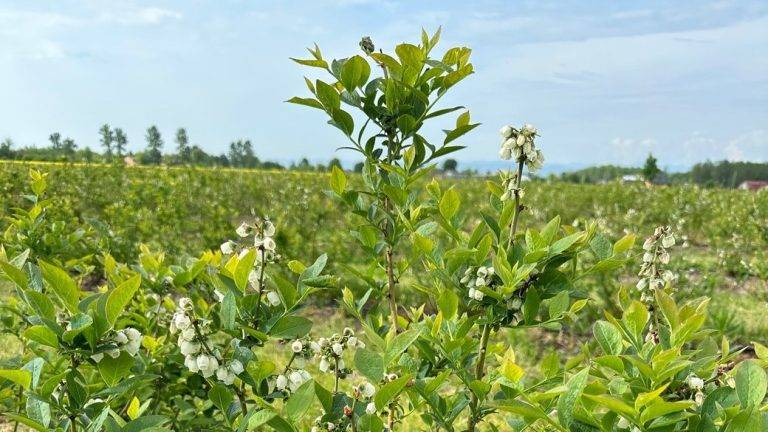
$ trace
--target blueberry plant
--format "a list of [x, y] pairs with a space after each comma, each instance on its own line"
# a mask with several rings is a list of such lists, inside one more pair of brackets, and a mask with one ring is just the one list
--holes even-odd
[[[501, 127], [500, 156], [510, 167], [486, 182], [487, 211], [465, 205], [458, 188], [432, 178], [438, 158], [463, 149], [457, 142], [476, 127], [465, 107], [441, 107], [443, 96], [473, 72], [470, 48], [455, 47], [437, 55], [440, 31], [431, 36], [424, 31], [418, 44], [400, 44], [389, 55], [364, 37], [357, 55], [328, 61], [317, 46], [310, 49], [310, 59], [293, 59], [323, 76], [305, 80], [310, 95], [288, 100], [320, 111], [364, 160], [361, 178], [349, 178], [338, 166], [331, 171], [329, 196], [355, 216], [347, 234], [367, 260], [338, 267], [340, 274], [330, 274], [325, 253], [306, 264], [283, 256], [277, 240], [282, 224], [260, 213], [247, 218], [218, 249], [171, 262], [162, 251], [141, 244], [137, 263], [120, 263], [105, 250], [95, 256], [77, 257], [87, 230], [64, 238], [65, 224], [51, 229], [44, 220], [46, 176], [32, 171], [30, 209], [14, 211], [0, 249], [0, 280], [15, 294], [0, 308], [4, 332], [18, 334], [23, 342], [23, 355], [0, 366], [0, 410], [7, 421], [39, 431], [233, 430], [319, 431], [478, 430], [640, 432], [728, 432], [765, 430], [768, 348], [753, 343], [756, 358], [744, 360], [747, 347], [734, 347], [705, 327], [706, 298], [675, 303], [676, 275], [666, 268], [676, 238], [669, 227], [658, 228], [635, 255], [635, 235], [627, 234], [612, 243], [595, 222], [568, 225], [557, 215], [539, 228], [529, 218], [537, 203], [525, 197], [524, 175], [540, 168], [544, 160], [537, 129], [530, 125]], [[588, 280], [604, 280], [636, 258], [642, 262], [637, 281], [617, 294], [620, 318], [605, 310], [592, 327], [594, 337], [571, 357], [550, 354], [528, 371], [509, 341], [518, 332], [540, 335], [573, 332], [589, 304]], [[334, 296], [351, 323], [318, 335], [304, 306], [321, 292]], [[425, 124], [439, 122], [452, 125], [440, 134]], [[349, 289], [339, 281], [358, 279], [364, 289]]]

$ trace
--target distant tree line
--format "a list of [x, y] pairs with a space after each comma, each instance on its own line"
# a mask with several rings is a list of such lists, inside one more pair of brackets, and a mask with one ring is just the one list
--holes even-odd
[[[239, 139], [230, 143], [226, 153], [217, 155], [208, 153], [196, 144], [191, 144], [186, 128], [179, 128], [174, 135], [175, 152], [164, 152], [165, 142], [159, 129], [154, 124], [146, 130], [144, 138], [145, 147], [142, 151], [132, 152], [127, 149], [129, 141], [126, 133], [119, 127], [113, 128], [108, 124], [104, 124], [98, 129], [100, 153], [87, 146], [80, 148], [72, 138], [64, 138], [58, 131], [49, 136], [49, 145], [44, 147], [29, 146], [17, 148], [12, 139], [7, 138], [0, 142], [0, 160], [11, 160], [104, 163], [125, 163], [126, 159], [138, 164], [149, 165], [179, 165], [274, 169], [289, 169], [311, 171], [326, 171], [334, 165], [342, 166], [338, 159], [332, 159], [327, 166], [322, 164], [312, 164], [305, 158], [287, 167], [276, 162], [260, 160], [256, 155], [252, 142], [248, 139]], [[362, 163], [358, 169], [362, 172]]]
[[730, 188], [738, 187], [742, 182], [752, 180], [768, 181], [768, 163], [750, 162], [731, 162], [726, 160], [715, 162], [708, 161], [696, 164], [687, 172], [677, 173], [666, 173], [658, 167], [658, 160], [650, 154], [643, 167], [625, 167], [609, 165], [590, 167], [570, 172], [563, 173], [559, 176], [559, 180], [576, 183], [601, 183], [618, 180], [627, 175], [637, 175], [651, 182], [694, 183], [709, 187], [716, 186]]

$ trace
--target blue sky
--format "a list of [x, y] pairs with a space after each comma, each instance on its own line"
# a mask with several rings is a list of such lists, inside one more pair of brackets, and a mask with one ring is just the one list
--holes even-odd
[[305, 56], [304, 48], [317, 41], [327, 58], [355, 54], [360, 36], [370, 35], [378, 47], [390, 49], [400, 41], [418, 41], [419, 29], [443, 27], [442, 49], [461, 44], [472, 48], [476, 73], [461, 83], [445, 104], [462, 104], [482, 126], [461, 140], [472, 149], [455, 154], [460, 161], [496, 160], [499, 126], [529, 122], [541, 129], [540, 144], [549, 162], [560, 164], [638, 164], [652, 151], [664, 166], [682, 166], [706, 159], [768, 160], [768, 2], [764, 1], [398, 1], [391, 0], [237, 1], [50, 1], [0, 1], [0, 137], [12, 137], [18, 145], [45, 145], [49, 132], [58, 131], [96, 149], [99, 126], [106, 122], [126, 129], [133, 150], [143, 147], [145, 127], [157, 123], [170, 146], [173, 131], [180, 126], [187, 127], [192, 141], [212, 152], [223, 152], [232, 139], [251, 138], [260, 157], [285, 161], [306, 156], [313, 160], [352, 159], [353, 155], [333, 151], [345, 142], [318, 111], [283, 103], [286, 98], [305, 93], [302, 75], [309, 73], [288, 60], [288, 56]]

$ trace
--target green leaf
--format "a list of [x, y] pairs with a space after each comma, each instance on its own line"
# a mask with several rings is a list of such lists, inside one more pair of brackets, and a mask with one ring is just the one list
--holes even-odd
[[299, 64], [311, 67], [314, 67], [326, 69], [328, 67], [327, 62], [321, 59], [305, 59], [289, 58]]
[[623, 350], [622, 338], [620, 330], [615, 326], [609, 322], [600, 320], [595, 323], [593, 327], [593, 332], [595, 337], [603, 352], [609, 355], [619, 355]]
[[569, 427], [573, 419], [573, 414], [576, 404], [580, 397], [586, 385], [589, 372], [589, 368], [586, 368], [571, 377], [566, 385], [566, 392], [560, 396], [557, 403], [557, 414], [561, 424], [567, 428]]
[[21, 386], [26, 390], [30, 388], [32, 379], [32, 375], [30, 371], [25, 370], [0, 369], [0, 379], [5, 379], [10, 381]]
[[382, 378], [385, 372], [384, 358], [377, 353], [364, 348], [357, 348], [354, 359], [355, 365], [355, 369], [373, 382], [379, 382]]
[[627, 328], [633, 333], [635, 337], [639, 339], [649, 319], [649, 314], [645, 305], [638, 301], [633, 301], [623, 316], [623, 321]]
[[340, 79], [341, 82], [348, 91], [353, 92], [357, 87], [361, 87], [365, 85], [370, 75], [371, 71], [370, 65], [365, 59], [357, 55], [346, 60], [343, 65], [341, 70]]
[[405, 387], [412, 377], [410, 375], [406, 375], [384, 384], [374, 396], [374, 401], [378, 410], [381, 410], [387, 406]]
[[93, 320], [91, 316], [83, 313], [78, 313], [72, 317], [67, 327], [67, 330], [63, 333], [62, 338], [65, 342], [71, 343], [78, 335], [87, 329], [93, 324]]
[[340, 96], [336, 89], [332, 86], [320, 80], [316, 80], [316, 84], [317, 96], [320, 102], [328, 113], [332, 113], [340, 108]]
[[625, 252], [629, 250], [633, 247], [636, 238], [635, 234], [629, 234], [626, 235], [615, 243], [613, 246], [613, 254], [620, 254]]
[[441, 199], [439, 203], [439, 210], [441, 215], [447, 220], [451, 220], [458, 210], [460, 203], [460, 199], [458, 194], [453, 188], [449, 188], [451, 189], [446, 190]]
[[334, 165], [331, 172], [330, 183], [331, 189], [338, 195], [342, 195], [346, 187], [347, 181], [344, 171], [338, 167], [339, 166]]
[[27, 288], [28, 284], [28, 279], [26, 274], [20, 269], [4, 261], [0, 260], [0, 275], [5, 275], [6, 278], [12, 282], [17, 286], [23, 290]]
[[47, 432], [51, 430], [45, 425], [40, 424], [36, 421], [24, 416], [18, 414], [10, 413], [3, 413], [3, 416], [11, 420], [16, 421], [24, 425], [34, 429], [41, 432]]
[[447, 133], [443, 144], [447, 144], [453, 141], [469, 132], [478, 126], [479, 126], [479, 122], [474, 124], [470, 124], [457, 127]]
[[739, 364], [735, 372], [736, 390], [739, 400], [743, 408], [755, 407], [759, 407], [765, 397], [768, 386], [768, 379], [765, 371], [760, 365], [758, 361], [750, 359]]
[[54, 305], [48, 297], [45, 294], [31, 290], [26, 290], [24, 294], [27, 302], [40, 317], [55, 322], [56, 320], [56, 314]]
[[123, 282], [110, 292], [106, 302], [105, 310], [107, 322], [109, 323], [110, 327], [114, 326], [120, 314], [124, 312], [141, 284], [141, 276], [138, 274]]
[[241, 292], [245, 292], [248, 282], [248, 278], [250, 273], [253, 269], [255, 261], [257, 257], [257, 251], [254, 249], [250, 249], [243, 257], [239, 259], [234, 271], [234, 281], [236, 286]]
[[290, 420], [294, 422], [299, 422], [309, 409], [311, 406], [315, 396], [314, 381], [312, 380], [308, 380], [301, 385], [295, 392], [293, 392], [285, 405], [284, 409], [287, 413]]
[[236, 299], [234, 293], [229, 289], [224, 296], [221, 303], [221, 322], [224, 329], [229, 330], [234, 330], [237, 313], [237, 306]]
[[44, 326], [40, 325], [36, 325], [28, 328], [24, 331], [24, 337], [30, 340], [34, 341], [43, 345], [49, 346], [55, 348], [59, 348], [59, 343], [56, 334], [48, 328]]
[[411, 329], [397, 335], [393, 339], [388, 345], [385, 355], [385, 365], [389, 365], [403, 352], [418, 339], [420, 332], [418, 329]]
[[74, 280], [64, 270], [40, 260], [39, 264], [44, 280], [48, 283], [50, 288], [63, 304], [70, 313], [78, 313], [78, 306], [80, 291]]
[[730, 422], [724, 432], [765, 432], [765, 421], [760, 411], [756, 408], [752, 408], [741, 412]]
[[146, 431], [159, 426], [170, 421], [167, 417], [160, 415], [149, 415], [147, 416], [143, 416], [129, 422], [122, 428], [122, 432], [137, 432]]
[[317, 100], [313, 98], [292, 97], [285, 102], [311, 107], [319, 109], [324, 110], [323, 105]]
[[106, 354], [99, 363], [98, 361], [98, 369], [103, 379], [108, 386], [112, 387], [119, 383], [121, 379], [129, 375], [134, 364], [134, 359], [128, 353], [123, 351], [116, 359]]
[[218, 408], [224, 413], [227, 413], [230, 405], [234, 399], [231, 389], [226, 386], [222, 384], [217, 383], [211, 387], [208, 393], [208, 399]]
[[635, 417], [636, 413], [634, 409], [622, 400], [612, 396], [606, 395], [598, 395], [584, 394], [584, 397], [598, 404], [618, 413], [626, 415], [630, 417]]
[[244, 430], [249, 431], [260, 430], [258, 428], [266, 424], [277, 415], [275, 412], [269, 409], [265, 409], [249, 413], [250, 416], [247, 422], [247, 428]]
[[694, 406], [694, 401], [683, 401], [669, 402], [662, 400], [658, 400], [646, 408], [642, 413], [640, 417], [640, 422], [643, 423], [662, 417], [669, 414], [685, 410]]
[[272, 337], [289, 339], [300, 338], [308, 334], [312, 326], [312, 321], [306, 318], [298, 316], [286, 315], [279, 319], [270, 329], [269, 333]]
[[560, 317], [568, 308], [570, 301], [569, 295], [567, 291], [561, 291], [554, 297], [548, 300], [548, 306], [550, 319], [556, 319]]

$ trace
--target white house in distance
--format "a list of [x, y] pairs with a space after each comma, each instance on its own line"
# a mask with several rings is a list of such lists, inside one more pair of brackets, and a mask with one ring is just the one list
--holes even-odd
[[738, 188], [742, 190], [758, 191], [759, 190], [768, 187], [768, 181], [759, 181], [756, 180], [752, 181], [745, 181], [740, 184]]

